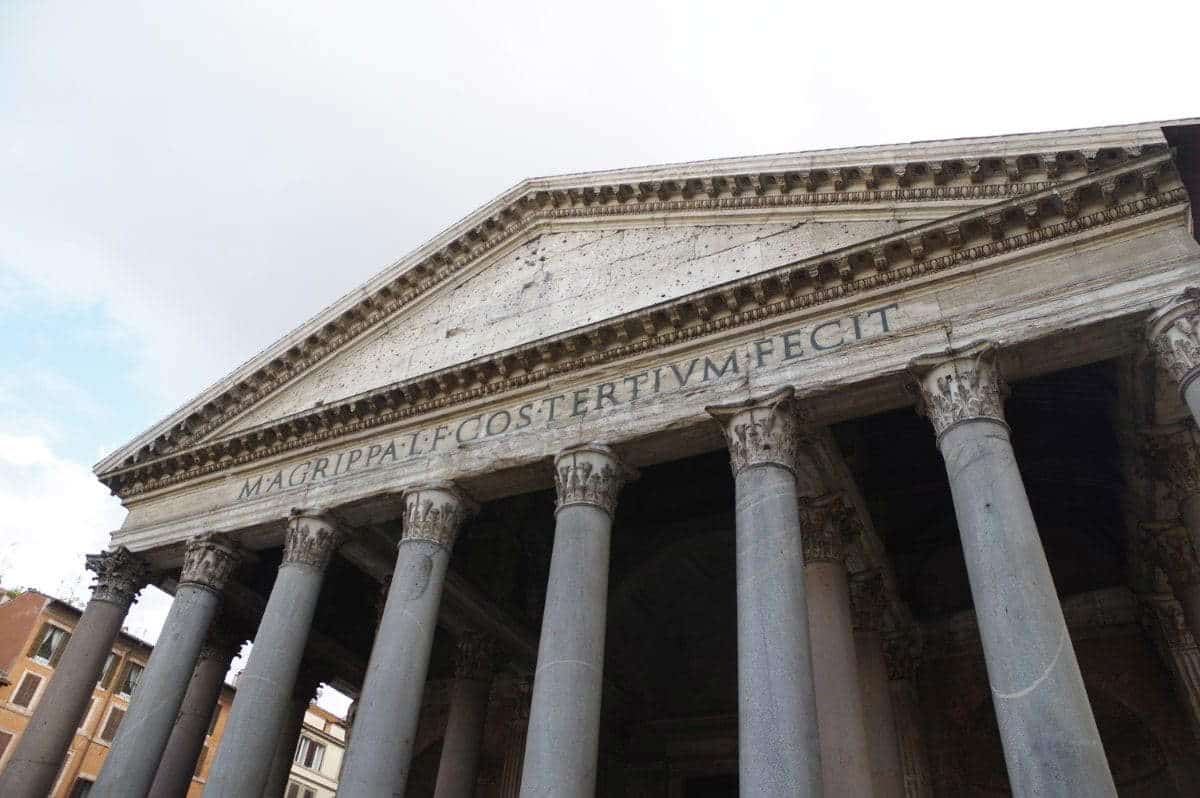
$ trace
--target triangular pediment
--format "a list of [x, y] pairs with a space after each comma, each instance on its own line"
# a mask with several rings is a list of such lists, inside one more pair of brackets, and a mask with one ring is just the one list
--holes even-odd
[[[919, 259], [924, 243], [897, 238], [903, 232], [975, 209], [997, 206], [1166, 150], [1160, 128], [1154, 124], [1108, 129], [793, 154], [530, 180], [517, 186], [336, 303], [95, 467], [104, 479], [196, 447], [406, 381], [538, 341], [554, 339], [595, 324], [867, 242], [880, 242], [876, 251], [853, 253], [848, 260], [806, 267], [819, 282], [824, 270], [852, 272], [861, 264], [883, 263], [898, 250]], [[533, 368], [525, 352], [492, 360], [489, 368]], [[673, 323], [666, 317], [639, 321], [649, 330]], [[739, 288], [721, 300], [733, 310]], [[420, 388], [403, 392], [405, 402], [420, 396]]]
[[430, 373], [648, 307], [820, 253], [898, 231], [906, 222], [893, 215], [870, 219], [793, 218], [770, 222], [686, 224], [559, 229], [536, 235], [391, 318], [213, 433], [213, 437], [250, 429], [269, 422]]

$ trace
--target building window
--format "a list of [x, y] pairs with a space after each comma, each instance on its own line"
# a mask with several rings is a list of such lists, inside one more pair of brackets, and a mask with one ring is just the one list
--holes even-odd
[[116, 652], [110, 652], [105, 661], [97, 686], [101, 689], [107, 689], [111, 681], [118, 662], [118, 658]]
[[30, 653], [30, 657], [40, 663], [54, 667], [60, 658], [70, 637], [67, 631], [51, 624], [44, 624], [40, 634]]
[[289, 782], [285, 798], [315, 798], [315, 794], [313, 790], [309, 788], [303, 787], [299, 784], [295, 782]]
[[118, 691], [119, 695], [128, 698], [132, 696], [141, 678], [144, 667], [131, 661], [127, 663], [123, 678]]
[[12, 732], [0, 731], [0, 764], [2, 764], [4, 760], [4, 756], [14, 736]]
[[211, 736], [215, 730], [217, 721], [220, 714], [220, 706], [218, 703], [214, 708], [206, 733], [207, 735]]
[[86, 710], [80, 722], [79, 730], [82, 732], [85, 728], [98, 699], [92, 698], [89, 702]]
[[92, 781], [82, 778], [77, 778], [72, 786], [71, 790], [68, 795], [68, 798], [86, 798], [90, 793], [93, 783]]
[[43, 678], [31, 672], [26, 672], [11, 699], [13, 705], [25, 708], [30, 708], [38, 688]]
[[301, 735], [294, 758], [295, 763], [310, 769], [319, 770], [323, 761], [325, 746], [306, 736]]
[[100, 740], [107, 742], [112, 741], [123, 718], [125, 711], [114, 706], [110, 711], [107, 719], [100, 734]]
[[208, 747], [202, 747], [201, 751], [200, 751], [194, 771], [194, 777], [200, 777], [201, 772], [205, 763], [209, 749]]

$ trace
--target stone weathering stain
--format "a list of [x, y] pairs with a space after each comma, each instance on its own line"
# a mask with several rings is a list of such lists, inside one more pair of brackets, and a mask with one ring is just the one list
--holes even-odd
[[824, 354], [851, 343], [891, 332], [898, 304], [894, 303], [769, 336], [716, 353], [661, 365], [582, 388], [535, 399], [516, 406], [476, 414], [445, 424], [430, 426], [327, 455], [320, 456], [245, 479], [233, 501], [240, 502], [301, 488], [357, 472], [395, 466], [421, 457], [463, 446], [481, 439], [498, 437], [534, 427], [547, 427], [648, 397], [745, 377], [753, 370], [774, 368], [807, 356]]

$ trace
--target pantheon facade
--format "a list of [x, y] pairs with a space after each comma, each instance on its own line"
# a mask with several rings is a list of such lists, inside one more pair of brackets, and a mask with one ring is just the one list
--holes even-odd
[[210, 798], [279, 798], [305, 703], [322, 682], [356, 698], [339, 795], [516, 798], [782, 796], [1194, 796], [1200, 778], [1200, 254], [1190, 193], [1200, 190], [1200, 119], [1114, 127], [750, 157], [534, 179], [520, 183], [321, 312], [98, 465], [95, 472], [130, 511], [107, 550], [87, 558], [97, 584], [47, 694], [0, 776], [5, 798], [40, 798], [50, 784], [131, 600], [151, 582], [175, 596], [167, 622], [91, 796], [176, 796], [192, 770], [223, 674], [242, 643], [254, 642], [203, 793]]

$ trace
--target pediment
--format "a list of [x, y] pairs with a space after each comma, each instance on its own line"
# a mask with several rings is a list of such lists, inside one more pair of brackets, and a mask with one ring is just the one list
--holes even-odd
[[604, 227], [587, 229], [561, 229], [534, 236], [419, 303], [400, 312], [211, 435], [217, 437], [244, 430], [493, 353], [557, 335], [821, 253], [895, 232], [907, 224], [899, 214], [851, 221], [804, 217], [771, 222]]
[[[887, 270], [890, 257], [921, 258], [928, 242], [900, 234], [975, 209], [994, 207], [1015, 219], [1014, 202], [1122, 165], [1141, 162], [1166, 150], [1161, 131], [1153, 124], [1112, 129], [795, 154], [533, 180], [522, 183], [348, 295], [95, 467], [109, 485], [122, 485], [153, 462], [166, 458], [176, 465], [210, 463], [185, 453], [295, 415], [429, 374], [432, 381], [448, 367], [543, 340], [757, 275], [876, 241], [875, 248], [804, 268], [815, 283], [851, 279], [863, 264]], [[738, 288], [718, 300], [735, 313]], [[503, 372], [515, 359], [501, 357], [488, 367]], [[461, 392], [467, 385], [460, 374], [445, 390]], [[402, 401], [420, 400], [423, 390], [401, 391]], [[640, 322], [651, 336], [657, 323], [646, 317]], [[248, 457], [243, 443], [230, 450]], [[759, 286], [745, 288], [762, 300]], [[496, 375], [480, 371], [482, 384]], [[531, 373], [537, 364], [518, 365]]]

